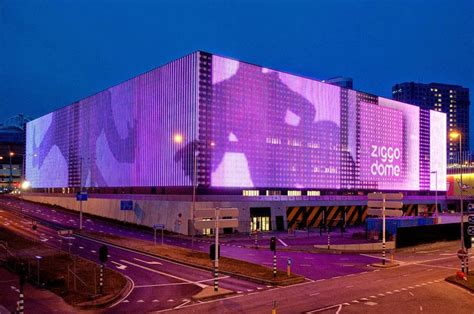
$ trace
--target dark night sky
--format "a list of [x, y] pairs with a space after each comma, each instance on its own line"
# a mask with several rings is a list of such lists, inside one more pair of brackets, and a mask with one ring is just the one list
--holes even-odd
[[437, 82], [459, 84], [470, 88], [474, 93], [474, 0], [420, 1], [359, 0], [307, 1], [208, 1], [110, 1], [100, 0], [40, 1], [0, 0], [0, 121], [17, 113], [24, 113], [34, 118], [123, 81], [195, 50], [204, 50], [276, 69], [319, 79], [341, 75], [353, 77], [356, 89], [391, 98], [391, 85], [401, 81]]

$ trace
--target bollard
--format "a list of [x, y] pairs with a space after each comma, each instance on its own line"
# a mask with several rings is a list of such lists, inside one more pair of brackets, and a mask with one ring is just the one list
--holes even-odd
[[272, 301], [272, 314], [276, 314], [277, 313], [276, 308], [276, 301]]
[[394, 261], [394, 255], [392, 250], [390, 258], [390, 261], [393, 265]]
[[287, 260], [287, 276], [289, 277], [291, 274], [291, 260], [289, 257]]

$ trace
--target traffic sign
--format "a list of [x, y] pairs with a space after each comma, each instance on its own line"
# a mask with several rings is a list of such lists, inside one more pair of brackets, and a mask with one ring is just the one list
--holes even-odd
[[[386, 209], [385, 212], [385, 216], [390, 217], [400, 217], [403, 215], [403, 211], [402, 210], [392, 209]], [[376, 216], [380, 217], [383, 216], [383, 210], [380, 208], [368, 208], [367, 214], [371, 216]]]
[[[404, 208], [403, 207], [403, 202], [393, 201], [385, 201], [385, 208], [396, 209]], [[373, 208], [382, 208], [384, 203], [383, 201], [368, 201], [368, 207]]]
[[165, 225], [163, 224], [154, 224], [153, 227], [153, 229], [164, 229], [165, 227]]
[[389, 200], [402, 200], [403, 198], [403, 193], [370, 193], [367, 195], [369, 200], [383, 200], [384, 197], [386, 201]]
[[88, 199], [88, 193], [86, 192], [77, 192], [76, 196], [76, 200], [79, 201], [87, 201]]
[[129, 211], [133, 210], [133, 201], [131, 200], [121, 200], [120, 203], [120, 210], [129, 210]]
[[[195, 218], [205, 218], [214, 219], [216, 216], [216, 210], [214, 209], [200, 209], [195, 211]], [[238, 208], [220, 208], [218, 211], [219, 218], [228, 217], [237, 217], [239, 216], [239, 212]]]
[[468, 223], [470, 224], [474, 224], [474, 215], [469, 215], [468, 218]]
[[467, 230], [468, 234], [468, 235], [473, 236], [474, 236], [474, 226], [469, 226]]
[[474, 212], [474, 204], [470, 203], [468, 205], [468, 211], [470, 212]]
[[[197, 229], [211, 229], [216, 228], [216, 220], [196, 220], [194, 223], [194, 227]], [[219, 228], [236, 228], [239, 226], [238, 219], [234, 218], [230, 219], [219, 219], [219, 220], [218, 224]]]

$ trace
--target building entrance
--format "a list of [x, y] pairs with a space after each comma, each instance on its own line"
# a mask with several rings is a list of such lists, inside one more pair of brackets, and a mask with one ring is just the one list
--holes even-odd
[[271, 230], [271, 208], [267, 207], [263, 208], [250, 208], [250, 218], [251, 216], [250, 227], [251, 231], [254, 231], [258, 229], [260, 231], [267, 231]]

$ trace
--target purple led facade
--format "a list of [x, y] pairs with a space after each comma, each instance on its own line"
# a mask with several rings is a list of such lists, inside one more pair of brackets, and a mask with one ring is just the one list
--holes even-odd
[[[446, 176], [439, 165], [430, 165], [429, 160], [420, 167], [420, 149], [427, 153], [426, 141], [420, 142], [420, 127], [429, 135], [429, 123], [420, 126], [420, 110], [415, 106], [342, 88], [324, 83], [213, 55], [211, 69], [212, 98], [206, 106], [212, 127], [206, 129], [206, 140], [212, 144], [210, 185], [216, 187], [250, 187], [320, 189], [420, 190], [428, 190], [430, 185], [420, 181], [420, 176], [429, 180], [432, 168], [439, 169], [439, 177]], [[438, 141], [430, 144], [444, 148], [446, 142]]]
[[192, 148], [190, 144], [197, 138], [196, 125], [196, 87], [197, 58], [195, 53], [151, 71], [33, 121], [27, 124], [26, 165], [26, 178], [31, 181], [33, 187], [77, 187], [81, 185], [88, 187], [180, 186], [191, 186]]
[[[147, 187], [192, 186], [194, 172], [198, 185], [206, 187], [395, 190], [434, 190], [434, 178], [430, 173], [438, 170], [438, 190], [445, 189], [446, 166], [438, 155], [445, 151], [446, 135], [442, 136], [440, 124], [446, 125], [445, 114], [429, 112], [422, 115], [417, 107], [301, 77], [202, 52], [196, 52], [28, 123], [27, 132], [26, 176], [34, 188], [84, 186], [91, 187]], [[426, 161], [420, 166], [421, 155]]]

